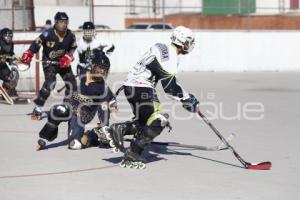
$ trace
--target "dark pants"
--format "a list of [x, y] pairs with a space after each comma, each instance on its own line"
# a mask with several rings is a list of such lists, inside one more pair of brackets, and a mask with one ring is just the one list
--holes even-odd
[[153, 141], [153, 139], [159, 135], [162, 131], [164, 127], [161, 124], [161, 120], [157, 118], [160, 110], [159, 107], [159, 101], [155, 89], [142, 87], [132, 87], [124, 86], [124, 92], [131, 107], [135, 116], [135, 120], [137, 120], [137, 128], [138, 126], [137, 134], [134, 135], [134, 139], [131, 142], [130, 147], [130, 151], [141, 155], [145, 147]]
[[38, 97], [34, 100], [35, 104], [39, 106], [43, 106], [50, 95], [51, 91], [55, 88], [56, 82], [56, 75], [59, 74], [65, 83], [66, 86], [65, 93], [66, 96], [73, 93], [75, 91], [77, 91], [77, 86], [75, 77], [72, 71], [71, 67], [64, 68], [60, 68], [56, 65], [45, 65], [44, 68], [45, 81], [39, 93]]
[[[75, 114], [74, 113], [72, 117], [69, 121], [69, 131], [68, 129], [70, 139], [76, 139], [80, 141], [81, 137], [82, 137], [84, 132], [85, 132], [85, 124], [86, 126], [87, 122], [82, 122], [81, 118], [77, 115]], [[110, 113], [109, 109], [103, 108], [102, 107], [102, 102], [100, 105], [94, 108], [94, 110], [92, 110], [91, 115], [94, 116], [95, 116], [96, 111], [98, 113], [98, 117], [100, 125], [101, 126], [109, 126], [109, 123]], [[91, 121], [93, 117], [91, 117]]]
[[130, 104], [134, 114], [135, 118], [139, 123], [142, 126], [146, 125], [148, 120], [153, 113], [158, 111], [159, 107], [158, 109], [159, 102], [155, 89], [143, 87], [134, 87], [124, 86], [124, 92], [128, 101]]

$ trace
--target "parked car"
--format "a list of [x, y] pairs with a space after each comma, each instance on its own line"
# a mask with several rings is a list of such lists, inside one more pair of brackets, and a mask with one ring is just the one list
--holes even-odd
[[127, 27], [127, 29], [143, 29], [154, 30], [169, 29], [173, 29], [172, 25], [167, 23], [135, 23], [137, 24], [133, 24]]

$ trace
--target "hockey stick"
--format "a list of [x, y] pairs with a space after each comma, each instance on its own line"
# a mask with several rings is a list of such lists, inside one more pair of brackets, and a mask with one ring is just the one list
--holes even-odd
[[[150, 143], [154, 145], [165, 146], [170, 146], [175, 147], [188, 148], [197, 150], [212, 151], [216, 151], [227, 150], [228, 148], [228, 146], [222, 142], [218, 145], [216, 146], [205, 146], [195, 145], [183, 144], [175, 142], [163, 142], [153, 141]], [[235, 136], [236, 135], [232, 134], [225, 140], [229, 143], [234, 139]], [[133, 140], [131, 139], [125, 139], [124, 141], [130, 142]]]
[[197, 114], [204, 120], [204, 121], [214, 132], [219, 138], [232, 152], [235, 156], [241, 163], [246, 169], [261, 170], [268, 170], [271, 168], [272, 164], [272, 163], [268, 161], [259, 163], [250, 163], [241, 158], [241, 157], [235, 150], [226, 140], [220, 133], [212, 124], [201, 112], [198, 108]]
[[[61, 91], [64, 90], [66, 87], [66, 85], [63, 86], [59, 89], [57, 91], [57, 93], [63, 92]], [[80, 76], [81, 75], [77, 75], [76, 74], [75, 79]]]
[[4, 88], [0, 85], [0, 95], [2, 95], [4, 99], [9, 105], [13, 105], [14, 103], [13, 99], [9, 96]]

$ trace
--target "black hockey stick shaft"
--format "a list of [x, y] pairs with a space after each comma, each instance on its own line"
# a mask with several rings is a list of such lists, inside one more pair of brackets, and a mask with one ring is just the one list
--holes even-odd
[[241, 163], [246, 169], [252, 169], [263, 170], [270, 169], [272, 165], [272, 163], [268, 161], [266, 162], [257, 163], [257, 164], [247, 162], [243, 159], [241, 157], [236, 151], [226, 140], [221, 134], [212, 124], [205, 116], [206, 115], [202, 114], [200, 110], [198, 110], [198, 114], [203, 120], [213, 131], [218, 137], [232, 152], [235, 156]]
[[[59, 90], [58, 88], [57, 93], [59, 93], [66, 88], [66, 85], [62, 86]], [[75, 78], [79, 77], [79, 75], [76, 75]]]

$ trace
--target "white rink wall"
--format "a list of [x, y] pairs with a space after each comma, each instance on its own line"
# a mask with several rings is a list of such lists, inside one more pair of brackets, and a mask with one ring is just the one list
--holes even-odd
[[[300, 31], [261, 31], [257, 32], [235, 31], [195, 31], [196, 37], [196, 43], [195, 48], [189, 55], [181, 56], [179, 70], [182, 71], [273, 71], [281, 71], [300, 70], [300, 62], [298, 56], [300, 49]], [[151, 31], [147, 32], [116, 31], [104, 32], [98, 33], [99, 36], [109, 40], [114, 43], [116, 48], [114, 53], [110, 56], [111, 62], [111, 72], [128, 72], [132, 66], [136, 63], [140, 56], [153, 44], [157, 42], [169, 42], [170, 32]], [[41, 33], [17, 33], [13, 36], [15, 40], [32, 40]], [[20, 56], [26, 47], [22, 45], [15, 45], [15, 53]], [[23, 76], [34, 76], [34, 66], [31, 71]], [[72, 65], [75, 69], [77, 62], [77, 58]], [[81, 37], [81, 33], [76, 33], [77, 38]]]

